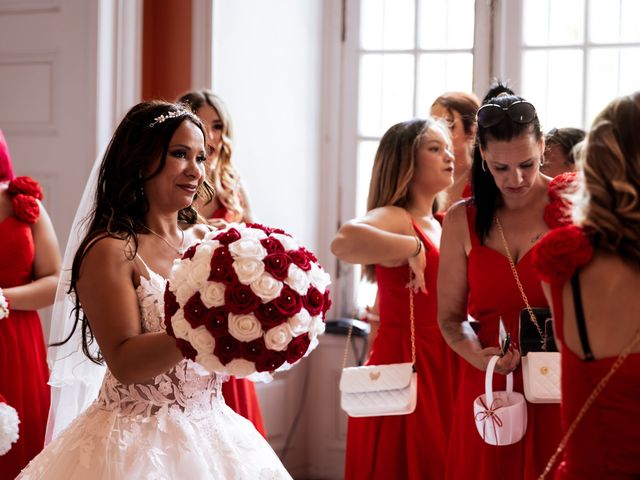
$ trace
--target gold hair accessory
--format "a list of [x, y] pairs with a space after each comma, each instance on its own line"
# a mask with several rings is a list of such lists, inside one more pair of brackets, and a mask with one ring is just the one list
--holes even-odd
[[173, 110], [168, 112], [157, 117], [155, 117], [153, 122], [149, 124], [149, 127], [152, 127], [156, 125], [156, 124], [160, 124], [167, 120], [171, 118], [175, 118], [180, 116], [185, 112], [182, 112], [178, 110]]

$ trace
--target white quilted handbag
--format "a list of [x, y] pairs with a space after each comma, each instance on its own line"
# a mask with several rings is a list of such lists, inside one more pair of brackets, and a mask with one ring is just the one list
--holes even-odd
[[345, 368], [349, 342], [352, 331], [349, 330], [343, 363], [343, 368], [339, 386], [341, 393], [341, 407], [350, 417], [358, 417], [400, 415], [410, 414], [415, 410], [417, 402], [417, 374], [414, 367], [416, 362], [415, 343], [413, 296], [413, 291], [410, 290], [410, 321], [412, 362], [354, 367]]
[[523, 383], [525, 396], [528, 401], [534, 403], [559, 403], [561, 395], [560, 385], [561, 363], [560, 352], [528, 352], [526, 356], [522, 357], [522, 361]]

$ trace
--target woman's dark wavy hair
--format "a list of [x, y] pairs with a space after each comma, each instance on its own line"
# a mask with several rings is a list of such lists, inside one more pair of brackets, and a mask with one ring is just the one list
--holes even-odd
[[[70, 287], [68, 293], [73, 295], [75, 321], [72, 331], [66, 339], [53, 345], [58, 346], [69, 341], [80, 323], [83, 335], [83, 352], [92, 362], [100, 364], [104, 361], [101, 354], [92, 355], [89, 348], [94, 341], [94, 336], [88, 319], [82, 310], [77, 292], [77, 285], [81, 264], [91, 247], [100, 239], [110, 237], [124, 240], [131, 245], [130, 258], [134, 259], [138, 248], [138, 235], [145, 227], [145, 216], [149, 209], [149, 203], [143, 188], [144, 183], [158, 175], [164, 167], [170, 142], [177, 128], [185, 121], [190, 121], [205, 135], [204, 127], [198, 117], [184, 107], [161, 101], [141, 102], [131, 108], [115, 131], [100, 165], [93, 211], [82, 221], [89, 224], [86, 235], [75, 254], [72, 266]], [[199, 217], [194, 208], [190, 206], [179, 211], [178, 221], [188, 224], [198, 223]], [[196, 195], [212, 196], [211, 187], [204, 181]], [[160, 158], [160, 162], [156, 170], [145, 176], [151, 165]]]
[[[473, 194], [473, 199], [476, 209], [475, 229], [480, 242], [484, 243], [493, 223], [495, 213], [502, 203], [502, 196], [495, 182], [492, 174], [488, 171], [484, 171], [482, 167], [483, 160], [479, 147], [486, 148], [488, 143], [492, 141], [501, 141], [506, 142], [526, 134], [533, 135], [538, 141], [543, 135], [538, 117], [536, 116], [533, 121], [527, 124], [520, 124], [512, 121], [506, 114], [501, 122], [489, 128], [477, 127], [476, 146], [471, 171], [471, 182]], [[524, 98], [514, 95], [512, 90], [502, 84], [498, 85], [488, 92], [494, 96], [486, 96], [482, 104], [496, 104], [502, 107], [507, 107], [517, 101], [525, 100]]]

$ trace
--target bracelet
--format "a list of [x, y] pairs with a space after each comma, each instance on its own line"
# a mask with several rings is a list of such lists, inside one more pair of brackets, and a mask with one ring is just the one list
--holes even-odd
[[9, 315], [9, 304], [8, 300], [4, 297], [2, 289], [0, 287], [0, 320], [8, 317]]
[[416, 248], [415, 252], [411, 255], [411, 258], [418, 256], [422, 250], [422, 243], [419, 238], [418, 236], [414, 236], [414, 237], [416, 241]]

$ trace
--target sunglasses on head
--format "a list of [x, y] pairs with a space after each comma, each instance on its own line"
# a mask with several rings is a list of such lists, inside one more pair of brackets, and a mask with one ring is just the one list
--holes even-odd
[[495, 104], [486, 104], [480, 107], [477, 113], [477, 124], [482, 128], [489, 128], [498, 124], [506, 117], [510, 118], [514, 122], [520, 124], [527, 124], [533, 121], [537, 116], [535, 108], [529, 101], [516, 101], [505, 107]]

